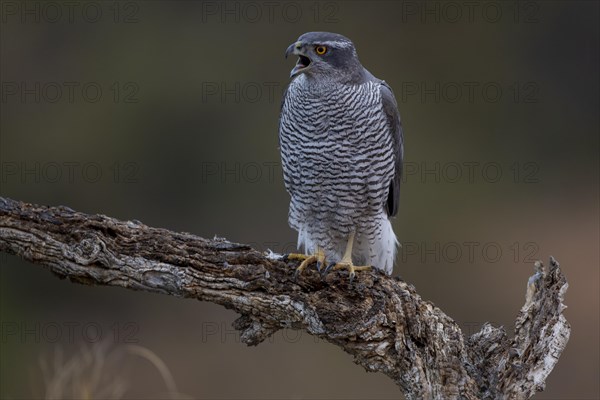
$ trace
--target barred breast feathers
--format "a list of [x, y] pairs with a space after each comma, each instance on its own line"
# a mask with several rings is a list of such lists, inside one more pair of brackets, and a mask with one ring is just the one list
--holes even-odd
[[280, 121], [280, 143], [285, 186], [291, 197], [289, 216], [289, 224], [299, 232], [298, 245], [308, 253], [314, 251], [317, 245], [325, 247], [329, 257], [341, 259], [348, 233], [352, 231], [357, 232], [355, 253], [356, 258], [391, 273], [397, 244], [385, 207], [394, 173], [394, 144], [386, 116], [382, 109], [381, 81], [369, 81], [353, 85], [312, 85], [302, 73], [290, 83], [283, 100]]

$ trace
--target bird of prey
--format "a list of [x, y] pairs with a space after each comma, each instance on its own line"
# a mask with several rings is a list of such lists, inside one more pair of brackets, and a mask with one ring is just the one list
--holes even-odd
[[303, 260], [295, 273], [300, 273], [309, 265], [315, 262], [318, 270], [347, 269], [352, 280], [356, 271], [377, 268], [391, 275], [398, 243], [390, 219], [398, 213], [403, 154], [403, 135], [400, 117], [393, 92], [386, 82], [376, 78], [360, 64], [353, 42], [340, 34], [324, 32], [310, 32], [302, 35], [285, 51], [285, 56], [295, 55], [299, 58], [291, 73], [291, 81], [284, 94], [279, 123], [279, 140], [285, 187], [291, 197], [289, 212], [289, 225], [298, 232], [298, 248], [304, 247], [304, 254], [292, 253], [287, 258]]

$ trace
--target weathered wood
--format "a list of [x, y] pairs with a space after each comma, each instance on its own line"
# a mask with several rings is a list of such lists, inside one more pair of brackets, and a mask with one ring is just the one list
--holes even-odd
[[297, 262], [284, 262], [279, 256], [260, 253], [247, 246], [217, 238], [209, 240], [189, 234], [149, 227], [137, 221], [121, 221], [102, 215], [88, 215], [63, 207], [46, 207], [0, 198], [0, 250], [45, 266], [59, 277], [87, 285], [110, 285], [214, 302], [242, 314], [234, 323], [244, 343], [255, 346], [281, 328], [302, 329], [341, 347], [368, 371], [383, 372], [395, 381], [408, 399], [501, 398], [524, 399], [543, 389], [545, 380], [555, 365], [569, 338], [570, 328], [563, 315], [563, 296], [568, 286], [557, 263], [552, 258], [548, 271], [538, 261], [535, 273], [529, 280], [525, 303], [517, 319], [515, 339], [509, 339], [503, 329], [485, 324], [481, 331], [465, 339], [459, 325], [430, 302], [422, 299], [410, 284], [376, 271], [359, 273], [354, 281], [350, 282], [346, 271], [329, 272], [324, 278], [313, 269], [306, 270], [296, 281], [293, 276]]

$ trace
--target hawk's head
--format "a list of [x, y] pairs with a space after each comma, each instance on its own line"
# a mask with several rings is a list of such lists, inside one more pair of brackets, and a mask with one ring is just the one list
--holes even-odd
[[288, 47], [285, 53], [286, 58], [291, 54], [299, 56], [297, 63], [291, 72], [290, 76], [293, 77], [303, 73], [309, 76], [318, 78], [321, 77], [349, 79], [357, 74], [361, 74], [363, 69], [360, 63], [353, 43], [347, 38], [339, 34], [326, 32], [309, 32], [300, 36], [297, 41]]

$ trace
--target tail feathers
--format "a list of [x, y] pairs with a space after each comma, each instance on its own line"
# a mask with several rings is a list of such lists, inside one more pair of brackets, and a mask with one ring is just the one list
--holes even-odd
[[391, 222], [387, 217], [382, 217], [381, 230], [376, 238], [374, 242], [364, 241], [368, 248], [362, 254], [368, 254], [367, 263], [383, 271], [390, 276], [392, 273], [399, 243], [393, 229]]

